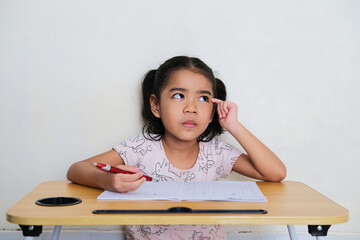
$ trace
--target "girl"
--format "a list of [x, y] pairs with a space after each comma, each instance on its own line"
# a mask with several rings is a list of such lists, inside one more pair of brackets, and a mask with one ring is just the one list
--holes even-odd
[[[143, 133], [125, 141], [111, 150], [102, 154], [74, 164], [70, 167], [67, 176], [70, 181], [89, 186], [120, 192], [134, 191], [145, 181], [144, 174], [160, 181], [199, 181], [214, 180], [227, 177], [231, 171], [253, 178], [269, 181], [282, 181], [286, 175], [286, 168], [279, 158], [246, 129], [238, 120], [237, 104], [226, 100], [226, 89], [221, 80], [215, 78], [211, 69], [201, 59], [179, 56], [168, 60], [156, 70], [151, 70], [145, 75], [142, 85], [143, 104], [142, 109], [142, 115], [144, 120]], [[219, 225], [173, 225], [137, 226], [127, 226], [126, 237], [130, 239], [226, 239], [224, 227]], [[126, 170], [136, 172], [136, 174], [110, 174], [99, 170], [92, 165], [96, 162], [110, 164]], [[213, 137], [222, 134], [223, 129], [227, 130], [238, 142], [247, 153], [243, 152]]]

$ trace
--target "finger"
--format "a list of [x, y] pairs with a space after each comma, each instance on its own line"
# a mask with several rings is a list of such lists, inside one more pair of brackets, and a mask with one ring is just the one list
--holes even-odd
[[219, 118], [221, 118], [225, 117], [224, 113], [223, 108], [224, 101], [216, 98], [212, 98], [212, 102], [216, 104], [217, 104], [217, 113], [218, 111]]
[[117, 189], [118, 192], [125, 192], [134, 191], [140, 187], [145, 181], [145, 178], [141, 178], [137, 180], [132, 182], [122, 182], [118, 184]]
[[221, 118], [220, 109], [219, 105], [222, 101], [221, 100], [216, 98], [212, 98], [211, 100], [215, 105], [216, 103], [216, 110], [218, 114], [219, 118]]
[[131, 174], [123, 173], [117, 173], [116, 176], [116, 181], [125, 182], [131, 182], [136, 181], [142, 178], [144, 174], [143, 172], [139, 171], [139, 172]]
[[226, 112], [224, 108], [225, 104], [225, 102], [223, 101], [219, 104], [220, 106], [221, 118], [225, 118], [226, 116]]
[[228, 102], [224, 102], [224, 111], [226, 114], [227, 115], [229, 111], [229, 108], [230, 106]]
[[134, 191], [140, 187], [145, 181], [146, 179], [143, 177], [133, 182], [129, 183], [125, 183], [126, 185], [126, 189], [129, 191]]
[[212, 102], [215, 103], [219, 103], [223, 101], [221, 100], [216, 98], [212, 98]]
[[217, 104], [217, 112], [220, 119], [222, 118], [221, 105], [222, 104]]

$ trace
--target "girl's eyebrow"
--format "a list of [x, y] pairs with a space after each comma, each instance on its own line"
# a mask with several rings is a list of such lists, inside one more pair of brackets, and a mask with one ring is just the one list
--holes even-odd
[[[184, 88], [183, 88], [173, 87], [175, 88], [172, 88], [168, 91], [172, 92], [177, 91], [183, 92], [187, 92], [188, 90]], [[206, 94], [212, 96], [212, 93], [210, 91], [206, 90], [201, 90], [197, 91], [197, 93]]]
[[172, 92], [177, 91], [184, 92], [188, 91], [184, 88], [181, 88], [175, 87], [173, 88], [172, 88], [168, 91]]
[[202, 91], [197, 91], [202, 94], [206, 94], [212, 96], [212, 93], [210, 91], [204, 90], [200, 90]]

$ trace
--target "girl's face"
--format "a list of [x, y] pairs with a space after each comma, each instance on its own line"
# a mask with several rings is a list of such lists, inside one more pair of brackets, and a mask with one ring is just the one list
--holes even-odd
[[165, 139], [170, 137], [184, 141], [192, 141], [197, 139], [206, 129], [208, 125], [212, 120], [213, 114], [213, 104], [211, 100], [214, 96], [211, 83], [206, 77], [201, 74], [186, 70], [179, 70], [174, 73], [161, 93], [159, 103], [154, 94], [151, 96], [150, 101], [153, 114], [157, 117], [161, 119], [165, 128]]

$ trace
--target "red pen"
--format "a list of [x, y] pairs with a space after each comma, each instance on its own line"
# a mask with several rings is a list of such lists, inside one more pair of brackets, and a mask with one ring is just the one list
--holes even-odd
[[[94, 163], [92, 164], [98, 168], [98, 169], [111, 173], [115, 173], [132, 174], [136, 174], [133, 172], [129, 171], [120, 169], [113, 166], [106, 164], [98, 163]], [[145, 177], [146, 181], [155, 181], [150, 177], [145, 175], [142, 177]]]

